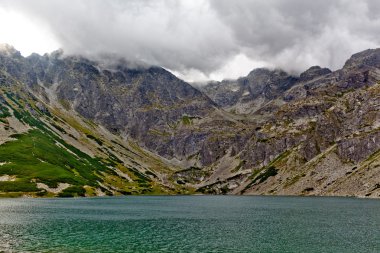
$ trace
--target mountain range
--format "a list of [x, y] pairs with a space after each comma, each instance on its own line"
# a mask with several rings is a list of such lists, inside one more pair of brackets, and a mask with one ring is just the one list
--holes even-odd
[[163, 68], [156, 66], [131, 66], [121, 59], [110, 66], [78, 56], [66, 56], [60, 51], [43, 55], [33, 54], [25, 58], [11, 46], [3, 44], [0, 48], [0, 196], [62, 197], [143, 194], [240, 194], [380, 197], [380, 49], [370, 49], [353, 55], [341, 69], [335, 71], [315, 66], [296, 76], [277, 69], [255, 69], [245, 77], [200, 85], [187, 83]]

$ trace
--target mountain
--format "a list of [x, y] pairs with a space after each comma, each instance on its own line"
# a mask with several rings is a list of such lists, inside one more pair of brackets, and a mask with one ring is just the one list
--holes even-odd
[[124, 60], [109, 66], [77, 56], [65, 56], [59, 51], [41, 56], [34, 54], [25, 58], [11, 46], [3, 46], [0, 53], [0, 190], [4, 196], [82, 196], [130, 194], [190, 194], [196, 192], [210, 194], [266, 194], [359, 196], [380, 197], [380, 191], [380, 83], [380, 49], [369, 50], [353, 55], [340, 70], [334, 71], [316, 66], [310, 68], [299, 76], [292, 76], [281, 70], [255, 69], [248, 76], [233, 80], [214, 82], [198, 87], [186, 83], [162, 68], [154, 66], [130, 66]]
[[212, 82], [205, 86], [200, 86], [200, 89], [205, 93], [219, 105], [225, 109], [235, 113], [244, 114], [253, 113], [262, 107], [266, 103], [281, 95], [285, 91], [291, 87], [297, 82], [297, 78], [289, 75], [285, 72], [280, 70], [271, 70], [260, 68], [252, 71], [245, 77], [240, 78], [236, 80], [227, 80], [220, 82]]

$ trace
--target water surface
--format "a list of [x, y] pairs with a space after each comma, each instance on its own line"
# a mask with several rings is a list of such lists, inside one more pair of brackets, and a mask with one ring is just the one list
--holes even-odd
[[134, 197], [121, 197], [64, 199], [0, 199], [0, 251], [11, 252], [282, 252], [380, 252], [380, 200], [344, 198], [263, 197], [213, 196], [176, 196], [150, 197], [144, 196]]

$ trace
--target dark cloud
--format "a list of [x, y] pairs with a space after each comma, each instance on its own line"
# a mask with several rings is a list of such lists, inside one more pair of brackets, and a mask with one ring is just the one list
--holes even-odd
[[316, 1], [302, 0], [285, 0], [248, 1], [240, 0], [231, 1], [225, 0], [212, 0], [212, 8], [218, 12], [219, 17], [233, 32], [239, 49], [253, 58], [271, 62], [274, 66], [297, 72], [303, 70], [311, 65], [322, 65], [335, 69], [341, 67], [346, 59], [353, 53], [372, 47], [378, 47], [380, 39], [377, 35], [380, 31], [380, 16], [376, 14], [380, 7], [380, 2], [368, 0], [357, 1], [351, 0]]
[[[375, 0], [338, 0], [324, 1], [302, 0], [181, 0], [78, 0], [74, 1], [60, 0], [0, 0], [0, 5], [19, 11], [48, 25], [52, 34], [59, 42], [67, 54], [80, 54], [93, 58], [101, 58], [105, 55], [116, 55], [132, 62], [143, 62], [160, 65], [182, 74], [207, 77], [223, 69], [225, 77], [231, 77], [226, 64], [238, 69], [239, 64], [228, 64], [234, 59], [241, 59], [237, 55], [246, 55], [253, 61], [295, 72], [301, 71], [312, 65], [321, 65], [335, 69], [340, 67], [351, 54], [380, 44], [380, 20], [379, 16], [380, 2]], [[236, 69], [231, 69], [231, 73], [237, 73]]]
[[208, 72], [218, 68], [225, 59], [237, 52], [233, 39], [227, 28], [218, 18], [215, 11], [210, 8], [210, 4], [206, 1], [130, 0], [126, 1], [110, 0], [77, 0], [73, 1], [61, 0], [40, 0], [26, 1], [10, 0], [2, 3], [8, 3], [7, 7], [12, 7], [49, 25], [51, 31], [62, 46], [65, 52], [71, 54], [82, 54], [86, 56], [100, 56], [105, 53], [126, 57], [130, 61], [143, 61], [153, 64], [158, 64], [174, 70], [196, 69]]

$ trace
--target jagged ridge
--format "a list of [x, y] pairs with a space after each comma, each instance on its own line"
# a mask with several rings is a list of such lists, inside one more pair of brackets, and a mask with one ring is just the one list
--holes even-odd
[[[122, 63], [106, 69], [97, 63], [78, 57], [63, 57], [60, 52], [42, 56], [36, 55], [24, 58], [17, 51], [8, 49], [6, 53], [0, 54], [1, 73], [0, 77], [4, 106], [13, 111], [8, 94], [12, 94], [14, 102], [22, 103], [23, 113], [30, 113], [33, 118], [50, 127], [61, 139], [92, 158], [114, 159], [112, 164], [100, 161], [107, 175], [101, 175], [92, 189], [112, 194], [149, 193], [191, 193], [193, 189], [205, 193], [260, 194], [285, 194], [379, 196], [379, 110], [380, 50], [368, 50], [351, 57], [342, 69], [334, 72], [315, 66], [304, 72], [299, 77], [290, 75], [280, 70], [256, 69], [247, 76], [234, 81], [215, 82], [200, 88], [201, 92], [160, 67], [144, 67], [132, 69]], [[137, 186], [131, 182], [142, 180], [138, 178], [129, 179], [132, 170], [150, 180]], [[3, 129], [12, 117], [12, 113], [2, 118]], [[30, 184], [38, 183], [39, 178], [28, 178]], [[3, 168], [10, 166], [6, 164], [0, 167], [0, 176]], [[69, 183], [62, 179], [59, 183]], [[87, 189], [83, 194], [91, 194]]]

